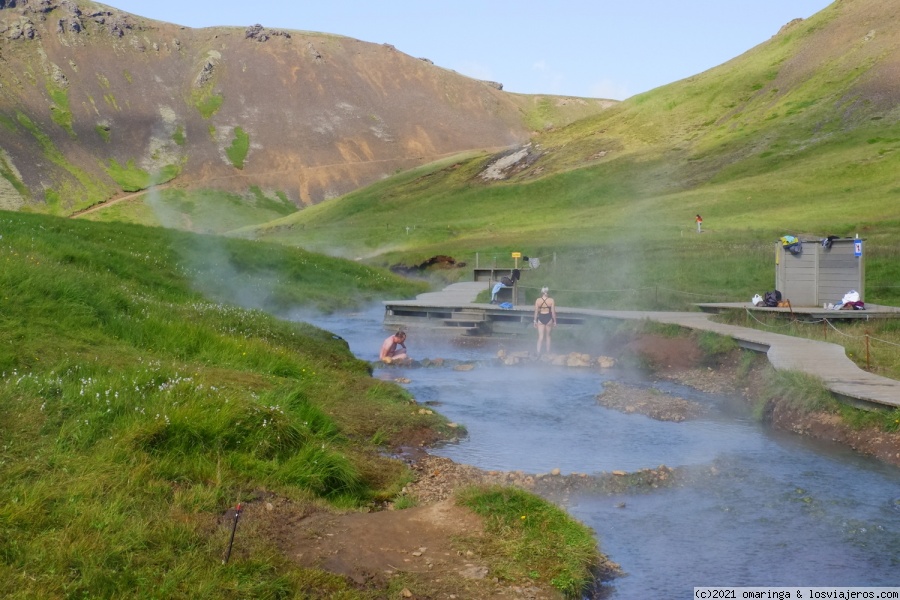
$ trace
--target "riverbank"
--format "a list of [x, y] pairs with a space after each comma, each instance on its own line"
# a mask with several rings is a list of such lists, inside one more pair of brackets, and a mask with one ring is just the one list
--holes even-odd
[[[510, 486], [536, 492], [535, 479], [524, 474], [489, 472], [428, 454], [421, 446], [405, 449], [405, 455], [416, 476], [403, 490], [399, 501], [379, 511], [338, 513], [325, 508], [274, 497], [262, 498], [248, 506], [246, 520], [252, 523], [256, 533], [272, 541], [288, 560], [301, 567], [321, 569], [352, 583], [363, 597], [419, 598], [556, 600], [565, 597], [559, 590], [537, 578], [511, 576], [505, 557], [493, 551], [497, 544], [508, 544], [516, 534], [507, 530], [500, 538], [494, 534], [486, 520], [459, 503], [458, 496], [462, 490], [473, 487]], [[602, 587], [602, 583], [621, 574], [620, 567], [601, 554], [594, 572], [598, 580], [596, 590], [587, 590], [588, 597], [594, 597]]]
[[[795, 406], [787, 392], [764, 400], [766, 383], [776, 373], [766, 360], [757, 360], [749, 370], [744, 370], [736, 358], [730, 357], [715, 369], [705, 366], [676, 369], [663, 369], [656, 374], [660, 377], [681, 383], [711, 393], [736, 395], [761, 415], [762, 421], [774, 428], [849, 447], [855, 451], [895, 466], [900, 466], [900, 431], [887, 431], [879, 419], [865, 419], [873, 414], [832, 402], [826, 410], [811, 410]], [[862, 415], [859, 425], [843, 415], [842, 411]]]
[[[257, 503], [248, 509], [289, 560], [304, 566], [317, 566], [350, 580], [362, 588], [389, 590], [400, 597], [497, 598], [561, 598], [559, 591], [532, 581], [504, 579], [494, 556], [485, 551], [488, 536], [484, 521], [454, 501], [459, 490], [476, 484], [520, 487], [563, 505], [571, 492], [589, 488], [618, 493], [630, 490], [677, 485], [691, 474], [663, 465], [633, 472], [615, 471], [600, 474], [548, 472], [540, 473], [486, 471], [428, 454], [428, 449], [438, 438], [421, 431], [394, 448], [411, 466], [416, 478], [403, 488], [394, 504], [379, 512], [339, 514], [275, 499]], [[635, 357], [659, 379], [673, 381], [711, 394], [730, 396], [753, 407], [760, 399], [767, 379], [773, 371], [763, 356], [750, 361], [747, 354], [736, 350], [712, 357], [702, 351], [694, 338], [640, 333], [620, 346], [623, 363], [634, 363]], [[831, 412], [799, 412], [786, 401], [772, 399], [760, 414], [774, 427], [846, 445], [887, 462], [900, 465], [900, 435], [871, 428], [855, 428]], [[695, 417], [700, 407], [683, 399], [617, 382], [599, 395], [598, 402], [616, 410], [641, 413], [661, 420], [680, 421]], [[613, 557], [603, 557], [598, 574], [606, 580], [622, 574]], [[598, 535], [602, 550], [602, 531]]]

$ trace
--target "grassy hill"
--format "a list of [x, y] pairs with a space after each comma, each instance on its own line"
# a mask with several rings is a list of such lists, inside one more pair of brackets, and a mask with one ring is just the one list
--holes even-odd
[[[405, 462], [390, 457], [396, 448], [431, 432], [437, 439], [454, 433], [442, 416], [415, 407], [415, 401], [398, 385], [372, 378], [370, 365], [354, 358], [344, 340], [305, 323], [280, 320], [261, 310], [242, 308], [236, 301], [277, 313], [333, 307], [336, 297], [353, 300], [418, 292], [423, 286], [372, 268], [279, 246], [122, 224], [98, 224], [0, 210], [0, 438], [0, 596], [7, 598], [382, 598], [389, 592], [374, 585], [361, 590], [349, 580], [317, 569], [299, 568], [252, 519], [242, 525], [231, 562], [222, 564], [230, 532], [229, 507], [271, 499], [291, 504], [295, 520], [318, 510], [376, 510], [397, 497], [413, 476]], [[532, 554], [508, 547], [519, 555], [504, 558], [526, 573], [561, 563], [571, 571], [547, 570], [547, 582], [558, 574], [573, 591], [588, 580], [596, 546], [590, 532], [550, 505], [523, 491], [519, 499], [549, 512], [546, 520], [540, 519], [541, 544], [567, 560], [534, 562]], [[478, 488], [469, 491], [472, 503], [488, 502], [498, 491]], [[509, 508], [485, 506], [486, 515], [505, 518]], [[400, 576], [391, 585], [412, 585]]]
[[[366, 259], [382, 265], [417, 261], [439, 253], [473, 260], [475, 254], [511, 266], [510, 252], [519, 251], [556, 266], [531, 275], [529, 285], [551, 284], [563, 303], [593, 305], [683, 306], [698, 300], [743, 300], [774, 285], [773, 243], [784, 233], [814, 237], [858, 234], [867, 240], [867, 301], [887, 303], [900, 301], [896, 280], [900, 154], [899, 100], [900, 22], [890, 6], [873, 0], [838, 1], [808, 20], [789, 23], [773, 38], [722, 66], [630, 99], [602, 113], [535, 136], [528, 146], [498, 154], [463, 155], [416, 169], [263, 226], [242, 230], [242, 234]], [[696, 235], [692, 218], [701, 213], [708, 233]]]
[[[299, 302], [283, 290], [303, 284], [303, 301], [314, 302], [333, 285], [359, 290], [360, 297], [386, 290], [411, 292], [410, 283], [344, 262], [339, 273], [331, 260], [299, 252], [222, 240], [217, 252], [210, 252], [211, 240], [155, 229], [122, 225], [103, 225], [3, 212], [0, 257], [3, 294], [0, 322], [0, 400], [3, 404], [0, 529], [2, 545], [0, 592], [4, 597], [204, 597], [203, 589], [233, 590], [239, 596], [267, 596], [288, 585], [278, 563], [263, 546], [257, 558], [227, 571], [216, 568], [224, 539], [210, 524], [211, 515], [266, 488], [303, 501], [321, 500], [348, 506], [395, 494], [404, 469], [381, 457], [377, 448], [407, 428], [441, 425], [438, 416], [410, 415], [404, 391], [371, 380], [368, 365], [353, 358], [344, 341], [306, 324], [282, 322], [262, 312], [210, 301], [194, 288], [217, 294], [214, 278], [197, 276], [228, 263], [234, 276], [250, 283], [274, 263], [280, 270], [282, 291], [258, 304]], [[360, 401], [370, 409], [358, 415]]]

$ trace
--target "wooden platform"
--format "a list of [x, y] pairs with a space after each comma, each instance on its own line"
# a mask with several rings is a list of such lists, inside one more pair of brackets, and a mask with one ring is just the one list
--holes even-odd
[[787, 316], [794, 315], [805, 320], [839, 320], [860, 319], [865, 320], [889, 318], [900, 319], [900, 308], [896, 307], [876, 305], [866, 303], [866, 308], [862, 310], [841, 310], [825, 309], [821, 307], [801, 307], [780, 308], [758, 307], [749, 302], [743, 303], [703, 303], [696, 305], [704, 312], [718, 314], [733, 311], [743, 311], [748, 310], [752, 312], [781, 314]]
[[[712, 313], [727, 310], [751, 310], [790, 314], [790, 309], [754, 307], [749, 303], [702, 304], [703, 312], [618, 311], [557, 307], [558, 322], [561, 327], [583, 326], [593, 320], [606, 319], [629, 320], [647, 320], [711, 332], [730, 337], [744, 348], [765, 353], [775, 369], [803, 372], [820, 379], [834, 395], [847, 402], [866, 409], [900, 407], [900, 382], [864, 371], [846, 356], [845, 349], [840, 345], [715, 322], [711, 320]], [[385, 325], [392, 327], [424, 327], [467, 335], [530, 334], [533, 317], [533, 306], [517, 306], [506, 311], [495, 305], [474, 303], [474, 299], [484, 287], [485, 282], [464, 282], [451, 285], [439, 292], [423, 294], [414, 300], [385, 302]], [[840, 311], [809, 308], [793, 308], [793, 313], [812, 318], [900, 318], [900, 308], [867, 306], [865, 311]]]
[[600, 311], [584, 309], [584, 313], [606, 318], [621, 319], [644, 319], [712, 332], [733, 338], [741, 347], [764, 353], [775, 369], [803, 372], [820, 379], [828, 390], [841, 399], [862, 408], [900, 407], [900, 381], [884, 377], [862, 370], [847, 356], [844, 347], [836, 344], [714, 322], [709, 313], [618, 311]]

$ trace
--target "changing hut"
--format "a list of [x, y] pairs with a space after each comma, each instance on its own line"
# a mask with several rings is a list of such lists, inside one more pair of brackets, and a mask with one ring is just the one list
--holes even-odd
[[861, 301], [865, 300], [864, 240], [857, 238], [838, 238], [830, 236], [823, 239], [798, 239], [799, 252], [792, 251], [779, 240], [776, 250], [776, 289], [796, 307], [820, 307], [827, 303], [839, 303], [849, 290], [859, 291]]

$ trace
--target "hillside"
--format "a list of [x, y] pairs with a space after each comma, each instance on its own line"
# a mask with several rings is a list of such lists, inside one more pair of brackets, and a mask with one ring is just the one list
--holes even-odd
[[[0, 436], [0, 596], [7, 599], [62, 598], [164, 598], [168, 599], [341, 598], [352, 600], [397, 597], [405, 587], [429, 597], [446, 597], [442, 589], [482, 599], [524, 583], [547, 590], [576, 590], [589, 582], [600, 558], [592, 532], [552, 505], [531, 494], [479, 485], [468, 492], [468, 506], [448, 501], [433, 507], [448, 517], [439, 524], [401, 491], [418, 476], [398, 450], [456, 437], [465, 430], [419, 404], [398, 384], [372, 377], [372, 366], [354, 357], [346, 340], [308, 324], [241, 307], [237, 303], [290, 314], [393, 294], [410, 295], [424, 286], [371, 268], [279, 246], [118, 223], [104, 224], [0, 210], [0, 285], [4, 289], [0, 325]], [[455, 568], [430, 572], [408, 565], [389, 578], [377, 571], [362, 584], [338, 568], [306, 563], [283, 542], [303, 542], [296, 524], [332, 522], [345, 512], [367, 533], [353, 544], [376, 557], [396, 531], [385, 524], [385, 514], [413, 546], [444, 547]], [[505, 547], [482, 553], [471, 536], [488, 537], [475, 514], [515, 525], [525, 506], [529, 517], [527, 544], [539, 543], [548, 556], [526, 550], [509, 528], [491, 533], [490, 542]], [[457, 573], [474, 561], [496, 575], [475, 582]], [[238, 528], [235, 506], [245, 511]]]
[[101, 4], [80, 0], [7, 0], [0, 5], [0, 208], [29, 210], [68, 215], [95, 204], [158, 183], [183, 191], [219, 191], [236, 195], [238, 202], [266, 206], [243, 224], [281, 215], [446, 155], [477, 148], [497, 148], [523, 142], [533, 130], [566, 123], [604, 109], [610, 101], [527, 96], [505, 93], [500, 84], [470, 79], [394, 48], [330, 34], [281, 30], [262, 27], [192, 29], [135, 16]]
[[[475, 252], [502, 260], [515, 250], [533, 256], [558, 256], [566, 271], [541, 277], [569, 290], [635, 289], [661, 285], [698, 293], [697, 298], [738, 301], [772, 285], [771, 245], [783, 233], [816, 237], [859, 234], [869, 239], [867, 278], [884, 289], [894, 284], [899, 224], [897, 217], [900, 120], [900, 18], [891, 3], [874, 0], [840, 0], [809, 19], [789, 22], [769, 40], [718, 67], [627, 100], [601, 114], [534, 136], [529, 144], [498, 154], [485, 153], [421, 168], [241, 234], [366, 258], [384, 264], [418, 261], [440, 253], [473, 260]], [[575, 303], [607, 303], [609, 297], [580, 293], [565, 300]], [[696, 213], [702, 213], [708, 235], [690, 237]], [[871, 301], [892, 299], [897, 293], [886, 290]]]

